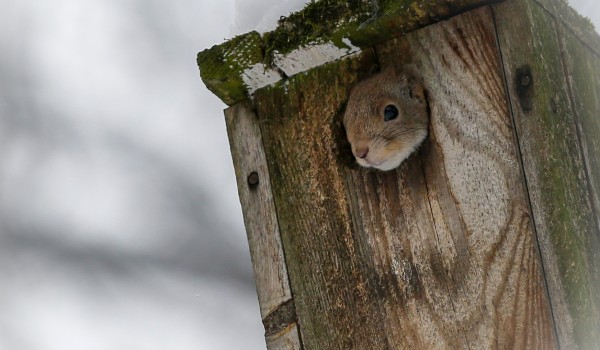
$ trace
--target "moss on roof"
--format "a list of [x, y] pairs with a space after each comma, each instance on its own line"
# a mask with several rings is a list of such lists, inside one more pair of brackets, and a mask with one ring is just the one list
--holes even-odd
[[303, 10], [281, 18], [276, 29], [261, 36], [255, 32], [236, 37], [224, 43], [205, 50], [198, 54], [198, 62], [202, 79], [209, 89], [229, 105], [245, 99], [252, 90], [244, 76], [245, 72], [258, 64], [263, 64], [266, 69], [272, 68], [279, 71], [274, 62], [276, 56], [280, 58], [293, 51], [319, 44], [329, 44], [351, 53], [349, 42], [355, 48], [365, 48], [447, 17], [481, 5], [498, 1], [489, 0], [321, 0], [308, 4]]
[[[310, 3], [302, 10], [280, 19], [279, 25], [275, 30], [262, 34], [251, 32], [234, 38], [222, 44], [214, 46], [199, 53], [197, 58], [201, 77], [208, 88], [226, 103], [230, 105], [245, 99], [256, 89], [286, 77], [284, 66], [288, 54], [304, 49], [316, 51], [333, 47], [340, 49], [333, 54], [326, 52], [318, 58], [322, 59], [312, 65], [308, 64], [301, 69], [306, 69], [326, 62], [374, 45], [449, 17], [482, 5], [498, 2], [501, 0], [321, 0]], [[532, 0], [549, 9], [573, 16], [573, 11], [564, 10], [564, 0]], [[566, 21], [572, 23], [577, 23], [577, 28], [584, 28], [581, 32], [589, 36], [589, 25], [581, 25], [582, 21], [579, 19]], [[261, 73], [267, 78], [261, 80]]]

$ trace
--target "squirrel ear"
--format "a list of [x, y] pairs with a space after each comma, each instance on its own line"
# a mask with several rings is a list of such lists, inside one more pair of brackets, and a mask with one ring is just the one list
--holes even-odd
[[415, 97], [418, 99], [425, 99], [425, 91], [424, 93], [425, 86], [423, 78], [419, 69], [414, 63], [403, 65], [402, 70], [402, 74], [406, 79], [409, 90], [410, 97]]
[[421, 73], [416, 64], [412, 63], [408, 64], [407, 64], [402, 67], [402, 73], [406, 78], [409, 81], [414, 81], [419, 84], [423, 85], [423, 81]]

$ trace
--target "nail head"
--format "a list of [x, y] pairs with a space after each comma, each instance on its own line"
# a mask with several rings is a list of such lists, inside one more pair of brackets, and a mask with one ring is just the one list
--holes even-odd
[[248, 175], [247, 180], [249, 186], [254, 187], [258, 185], [259, 183], [259, 176], [257, 172], [255, 170]]

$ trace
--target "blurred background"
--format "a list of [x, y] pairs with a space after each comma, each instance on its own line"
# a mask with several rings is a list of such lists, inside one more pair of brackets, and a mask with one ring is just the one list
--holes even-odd
[[[279, 17], [302, 7], [307, 0], [182, 0], [169, 2], [154, 0], [78, 0], [30, 1], [2, 0], [0, 18], [0, 223], [0, 350], [213, 349], [265, 349], [263, 334], [222, 110], [226, 107], [202, 85], [195, 60], [198, 51], [250, 30], [271, 30]], [[571, 3], [600, 27], [600, 6], [593, 0], [578, 0]]]

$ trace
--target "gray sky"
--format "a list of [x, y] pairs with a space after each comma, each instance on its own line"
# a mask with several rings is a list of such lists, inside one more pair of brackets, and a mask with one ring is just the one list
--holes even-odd
[[[202, 86], [195, 60], [197, 52], [250, 29], [267, 30], [278, 17], [301, 5], [303, 0], [280, 1], [142, 0], [84, 0], [26, 1], [6, 0], [0, 15], [0, 216], [0, 350], [125, 349], [129, 350], [176, 349], [264, 349], [264, 341], [222, 111], [226, 106]], [[600, 6], [593, 0], [571, 1], [600, 26]]]
[[165, 1], [62, 0], [30, 2], [10, 1], [0, 14], [0, 148], [3, 160], [0, 164], [0, 275], [4, 276], [0, 294], [0, 349], [264, 349], [264, 342], [222, 112], [224, 105], [203, 87], [194, 58], [199, 50], [223, 41], [229, 34], [233, 20], [233, 5], [211, 1]]

